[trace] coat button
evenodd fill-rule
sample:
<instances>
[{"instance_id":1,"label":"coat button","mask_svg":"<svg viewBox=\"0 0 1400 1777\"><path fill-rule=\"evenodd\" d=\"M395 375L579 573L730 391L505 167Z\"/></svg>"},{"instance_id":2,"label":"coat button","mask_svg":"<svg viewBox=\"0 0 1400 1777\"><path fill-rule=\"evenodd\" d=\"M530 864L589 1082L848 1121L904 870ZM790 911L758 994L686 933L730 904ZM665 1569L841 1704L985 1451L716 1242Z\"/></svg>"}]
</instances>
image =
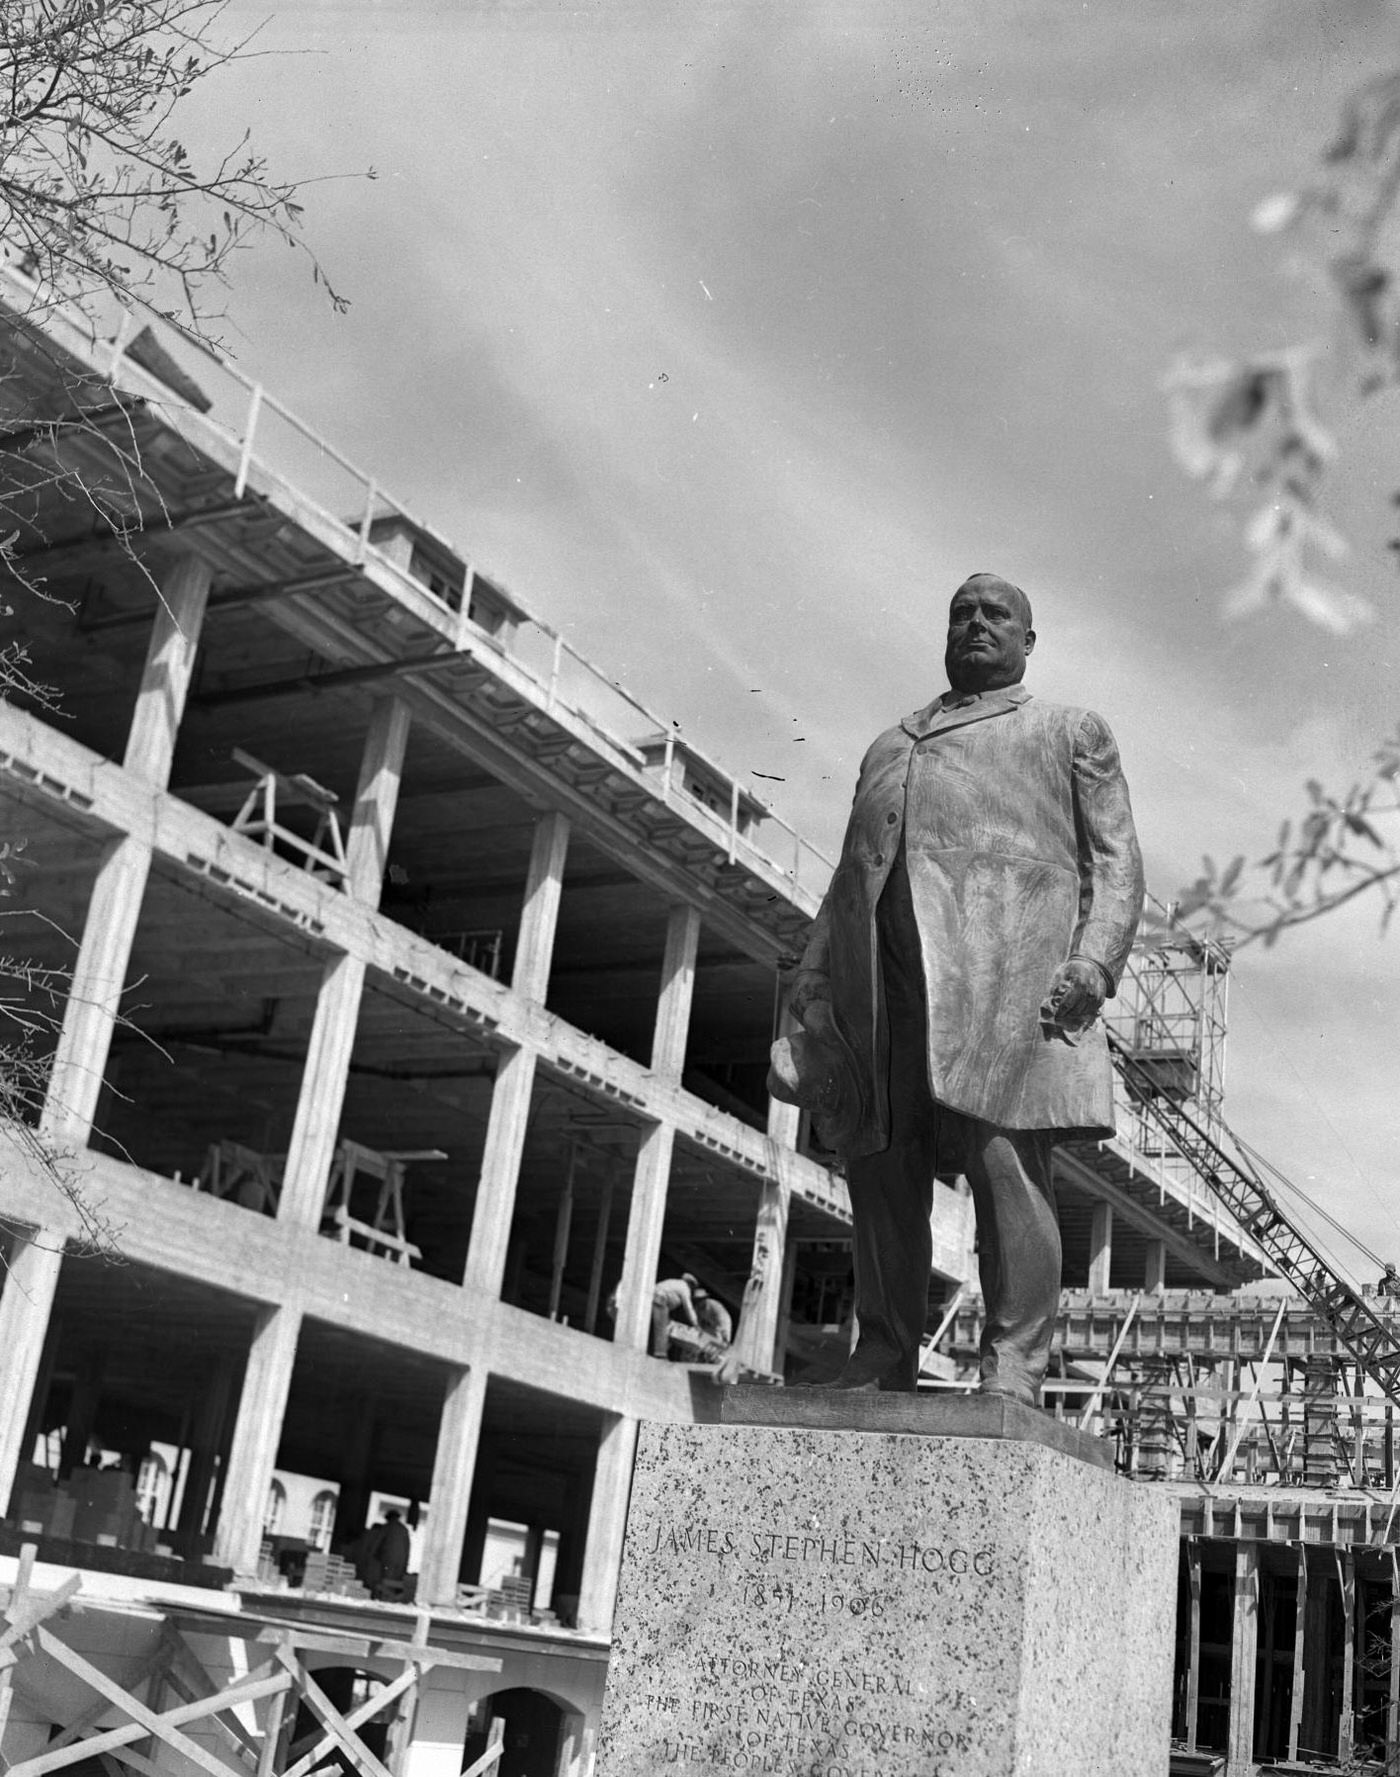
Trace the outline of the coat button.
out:
<instances>
[{"instance_id":1,"label":"coat button","mask_svg":"<svg viewBox=\"0 0 1400 1777\"><path fill-rule=\"evenodd\" d=\"M873 860L875 866L879 867L883 866L885 860L882 854L876 853Z\"/></svg>"},{"instance_id":2,"label":"coat button","mask_svg":"<svg viewBox=\"0 0 1400 1777\"><path fill-rule=\"evenodd\" d=\"M893 825L897 823L899 818L898 814L894 811L890 811L887 815L887 824Z\"/></svg>"}]
</instances>

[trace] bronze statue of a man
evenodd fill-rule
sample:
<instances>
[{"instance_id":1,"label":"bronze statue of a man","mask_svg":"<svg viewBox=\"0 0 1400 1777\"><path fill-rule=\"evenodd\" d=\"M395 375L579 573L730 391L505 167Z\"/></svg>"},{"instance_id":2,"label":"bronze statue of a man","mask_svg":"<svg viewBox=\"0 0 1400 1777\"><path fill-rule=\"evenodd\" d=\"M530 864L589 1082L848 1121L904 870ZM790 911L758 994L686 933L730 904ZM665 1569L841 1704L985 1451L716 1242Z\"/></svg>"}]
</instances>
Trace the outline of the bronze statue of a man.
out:
<instances>
[{"instance_id":1,"label":"bronze statue of a man","mask_svg":"<svg viewBox=\"0 0 1400 1777\"><path fill-rule=\"evenodd\" d=\"M773 1090L819 1111L819 1125L845 1160L851 1201L858 1343L833 1387L913 1390L925 1327L931 1258L930 1210L934 1174L966 1174L975 1199L985 1311L980 1388L1038 1405L1058 1305L1061 1254L1050 1166L1055 1142L1112 1134L1111 1058L1096 1014L1118 987L1144 898L1141 860L1114 738L1093 711L1037 702L1020 684L1035 640L1029 602L1021 590L993 574L974 574L951 601L945 663L951 689L880 736L864 758L841 856L795 979L791 1009L806 1033L775 1046Z\"/></svg>"}]
</instances>

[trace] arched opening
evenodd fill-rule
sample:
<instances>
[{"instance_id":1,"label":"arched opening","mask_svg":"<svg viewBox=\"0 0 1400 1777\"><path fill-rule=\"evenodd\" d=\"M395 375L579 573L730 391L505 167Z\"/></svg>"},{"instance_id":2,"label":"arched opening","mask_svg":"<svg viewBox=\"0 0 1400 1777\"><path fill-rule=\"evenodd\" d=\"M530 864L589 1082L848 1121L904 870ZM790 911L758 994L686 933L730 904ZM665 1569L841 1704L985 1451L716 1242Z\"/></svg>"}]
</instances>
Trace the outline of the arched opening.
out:
<instances>
[{"instance_id":1,"label":"arched opening","mask_svg":"<svg viewBox=\"0 0 1400 1777\"><path fill-rule=\"evenodd\" d=\"M493 1777L555 1777L569 1712L548 1694L524 1687L497 1692L474 1703L464 1744L463 1764L466 1769L487 1750L493 1720L499 1718L504 1722L503 1752Z\"/></svg>"},{"instance_id":2,"label":"arched opening","mask_svg":"<svg viewBox=\"0 0 1400 1777\"><path fill-rule=\"evenodd\" d=\"M168 1466L159 1454L151 1452L143 1460L139 1470L135 1493L137 1511L147 1524L163 1523L169 1506L170 1476Z\"/></svg>"},{"instance_id":3,"label":"arched opening","mask_svg":"<svg viewBox=\"0 0 1400 1777\"><path fill-rule=\"evenodd\" d=\"M286 1490L280 1482L274 1479L271 1483L265 1508L263 1530L265 1535L275 1535L279 1529L286 1506L287 1498Z\"/></svg>"},{"instance_id":4,"label":"arched opening","mask_svg":"<svg viewBox=\"0 0 1400 1777\"><path fill-rule=\"evenodd\" d=\"M330 1549L338 1502L337 1494L329 1489L317 1493L311 1505L308 1534L308 1540L315 1549L326 1551Z\"/></svg>"}]
</instances>

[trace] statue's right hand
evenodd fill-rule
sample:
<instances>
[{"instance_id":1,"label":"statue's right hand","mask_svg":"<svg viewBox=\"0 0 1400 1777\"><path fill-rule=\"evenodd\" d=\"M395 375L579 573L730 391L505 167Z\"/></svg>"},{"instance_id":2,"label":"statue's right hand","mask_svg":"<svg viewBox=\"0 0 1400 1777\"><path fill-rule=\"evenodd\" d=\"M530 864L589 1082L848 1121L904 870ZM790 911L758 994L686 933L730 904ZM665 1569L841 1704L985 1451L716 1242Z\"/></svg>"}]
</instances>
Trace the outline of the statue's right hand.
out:
<instances>
[{"instance_id":1,"label":"statue's right hand","mask_svg":"<svg viewBox=\"0 0 1400 1777\"><path fill-rule=\"evenodd\" d=\"M805 1029L815 1030L819 1027L812 1023L813 1014L830 1022L830 985L825 976L814 972L802 971L797 975L789 1002L789 1011Z\"/></svg>"}]
</instances>

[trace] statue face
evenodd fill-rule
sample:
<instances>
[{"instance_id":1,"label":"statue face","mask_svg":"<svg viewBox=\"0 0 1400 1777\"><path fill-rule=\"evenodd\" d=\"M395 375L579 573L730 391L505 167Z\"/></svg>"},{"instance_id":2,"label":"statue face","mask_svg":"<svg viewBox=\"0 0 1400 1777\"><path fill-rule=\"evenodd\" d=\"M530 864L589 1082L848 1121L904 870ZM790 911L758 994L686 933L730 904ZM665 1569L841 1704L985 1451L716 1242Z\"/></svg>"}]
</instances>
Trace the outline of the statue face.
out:
<instances>
[{"instance_id":1,"label":"statue face","mask_svg":"<svg viewBox=\"0 0 1400 1777\"><path fill-rule=\"evenodd\" d=\"M975 575L956 591L950 606L945 665L951 687L958 692L979 692L1015 684L1023 678L1027 657L1034 647L1035 632L1027 626L1025 600L1015 587L993 575Z\"/></svg>"}]
</instances>

